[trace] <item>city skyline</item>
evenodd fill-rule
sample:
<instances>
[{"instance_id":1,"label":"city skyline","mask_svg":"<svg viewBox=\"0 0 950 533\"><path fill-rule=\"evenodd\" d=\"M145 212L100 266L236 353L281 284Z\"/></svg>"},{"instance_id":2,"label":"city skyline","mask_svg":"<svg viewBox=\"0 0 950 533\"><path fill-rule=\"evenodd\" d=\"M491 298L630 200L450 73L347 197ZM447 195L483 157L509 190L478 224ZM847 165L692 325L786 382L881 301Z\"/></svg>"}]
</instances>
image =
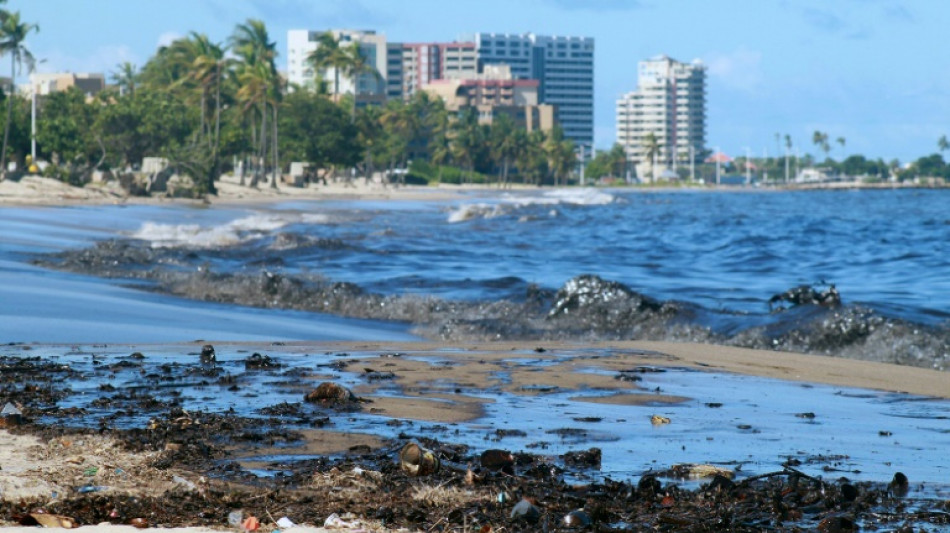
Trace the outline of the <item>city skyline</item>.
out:
<instances>
[{"instance_id":1,"label":"city skyline","mask_svg":"<svg viewBox=\"0 0 950 533\"><path fill-rule=\"evenodd\" d=\"M206 34L214 41L224 42L235 26L249 18L263 19L280 52L279 66L286 68L287 30L326 28L374 29L392 40L406 42L449 41L482 32L592 37L595 41L595 147L608 149L616 139L615 105L618 98L637 88L637 62L662 54L686 63L700 58L708 68L707 148L717 147L733 155L743 155L747 147L757 156L778 151L776 135L790 135L800 152L823 155L810 141L815 129L847 140L844 149L837 145L830 155L837 159L852 153L906 162L937 151L937 139L950 131L950 70L937 52L950 5L935 1L904 3L887 0L844 0L834 3L806 0L800 2L739 0L713 4L698 1L662 2L626 0L495 0L454 2L450 11L434 0L412 0L396 3L380 0L337 1L177 0L126 3L115 0L11 0L6 8L20 11L23 19L40 24L41 32L30 36L27 45L41 63L36 71L113 72L117 64L127 60L141 67L159 46L193 31Z\"/></svg>"}]
</instances>

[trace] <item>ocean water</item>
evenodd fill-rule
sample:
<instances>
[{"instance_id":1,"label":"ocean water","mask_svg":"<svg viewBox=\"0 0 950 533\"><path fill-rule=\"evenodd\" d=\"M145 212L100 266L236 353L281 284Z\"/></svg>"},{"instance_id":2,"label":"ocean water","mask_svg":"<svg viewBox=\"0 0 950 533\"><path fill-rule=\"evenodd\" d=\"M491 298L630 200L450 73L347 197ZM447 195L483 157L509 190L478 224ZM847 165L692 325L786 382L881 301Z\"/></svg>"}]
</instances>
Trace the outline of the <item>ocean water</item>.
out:
<instances>
[{"instance_id":1,"label":"ocean water","mask_svg":"<svg viewBox=\"0 0 950 533\"><path fill-rule=\"evenodd\" d=\"M205 338L347 339L420 337L452 341L499 339L647 339L686 340L827 354L944 369L950 352L950 190L872 190L783 192L645 192L591 189L537 190L529 191L479 191L451 201L346 201L290 202L248 207L110 206L59 208L8 208L0 211L0 263L7 317L0 327L2 341L103 342L139 335L134 341L177 341ZM839 291L841 305L798 304L773 297L798 286ZM83 313L82 306L96 308L92 316ZM37 327L22 322L42 317ZM168 320L184 322L169 331Z\"/></svg>"}]
</instances>

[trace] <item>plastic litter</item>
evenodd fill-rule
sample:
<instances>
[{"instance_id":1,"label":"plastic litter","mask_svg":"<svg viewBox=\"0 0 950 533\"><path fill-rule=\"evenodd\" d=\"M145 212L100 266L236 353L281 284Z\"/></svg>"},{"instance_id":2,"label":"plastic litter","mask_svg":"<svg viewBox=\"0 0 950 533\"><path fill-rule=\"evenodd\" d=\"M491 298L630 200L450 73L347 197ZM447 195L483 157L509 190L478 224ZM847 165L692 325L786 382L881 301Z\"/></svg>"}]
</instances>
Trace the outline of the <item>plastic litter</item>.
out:
<instances>
[{"instance_id":1,"label":"plastic litter","mask_svg":"<svg viewBox=\"0 0 950 533\"><path fill-rule=\"evenodd\" d=\"M283 529L289 528L296 527L296 524L289 519L289 518L285 516L277 520L276 525Z\"/></svg>"},{"instance_id":2,"label":"plastic litter","mask_svg":"<svg viewBox=\"0 0 950 533\"><path fill-rule=\"evenodd\" d=\"M109 487L103 486L87 485L80 488L78 492L83 494L90 493L99 492L104 490Z\"/></svg>"},{"instance_id":3,"label":"plastic litter","mask_svg":"<svg viewBox=\"0 0 950 533\"><path fill-rule=\"evenodd\" d=\"M232 511L228 516L228 524L233 527L238 527L242 524L243 518L243 511L238 510L236 511Z\"/></svg>"},{"instance_id":4,"label":"plastic litter","mask_svg":"<svg viewBox=\"0 0 950 533\"><path fill-rule=\"evenodd\" d=\"M325 528L356 528L360 526L359 520L347 521L340 517L337 513L333 513L325 520L324 525Z\"/></svg>"}]
</instances>

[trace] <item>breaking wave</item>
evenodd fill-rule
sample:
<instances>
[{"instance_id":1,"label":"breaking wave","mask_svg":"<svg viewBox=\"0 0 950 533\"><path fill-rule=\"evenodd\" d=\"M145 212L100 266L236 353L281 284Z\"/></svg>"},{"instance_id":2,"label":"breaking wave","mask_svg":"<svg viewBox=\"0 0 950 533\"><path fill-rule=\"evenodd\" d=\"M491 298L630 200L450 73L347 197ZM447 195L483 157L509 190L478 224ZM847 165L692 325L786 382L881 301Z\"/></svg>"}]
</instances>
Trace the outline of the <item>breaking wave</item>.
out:
<instances>
[{"instance_id":1,"label":"breaking wave","mask_svg":"<svg viewBox=\"0 0 950 533\"><path fill-rule=\"evenodd\" d=\"M212 226L203 226L196 224L169 224L146 222L136 231L129 236L147 242L154 248L175 247L206 249L235 246L248 241L258 239L286 226L299 223L314 224L324 224L329 222L329 217L321 214L297 214L293 215L271 214L258 214L234 220L224 224Z\"/></svg>"},{"instance_id":2,"label":"breaking wave","mask_svg":"<svg viewBox=\"0 0 950 533\"><path fill-rule=\"evenodd\" d=\"M620 201L616 196L599 190L587 188L588 189L558 189L545 192L539 195L523 195L507 194L500 197L496 203L484 203L464 204L450 211L447 222L456 223L480 218L487 219L513 214L520 209L535 206L556 206L561 205L584 206L597 206L610 204Z\"/></svg>"},{"instance_id":3,"label":"breaking wave","mask_svg":"<svg viewBox=\"0 0 950 533\"><path fill-rule=\"evenodd\" d=\"M283 273L264 267L253 271L217 272L175 249L147 246L132 240L102 241L92 248L58 253L39 260L40 264L76 272L116 278L148 280L152 290L192 299L245 306L313 311L349 317L412 323L415 333L433 339L455 342L498 340L559 340L563 341L648 340L703 342L752 348L801 352L893 363L946 370L950 359L950 332L946 326L928 326L885 316L865 306L835 302L829 305L803 300L769 313L770 294L762 295L763 314L756 316L707 309L689 302L657 300L614 281L588 274L576 276L556 290L506 277L506 284L524 287L522 296L486 301L455 300L408 294L385 294L369 291L356 284L309 273ZM796 287L782 295L801 293L803 287ZM324 246L344 246L342 242L333 241Z\"/></svg>"}]
</instances>

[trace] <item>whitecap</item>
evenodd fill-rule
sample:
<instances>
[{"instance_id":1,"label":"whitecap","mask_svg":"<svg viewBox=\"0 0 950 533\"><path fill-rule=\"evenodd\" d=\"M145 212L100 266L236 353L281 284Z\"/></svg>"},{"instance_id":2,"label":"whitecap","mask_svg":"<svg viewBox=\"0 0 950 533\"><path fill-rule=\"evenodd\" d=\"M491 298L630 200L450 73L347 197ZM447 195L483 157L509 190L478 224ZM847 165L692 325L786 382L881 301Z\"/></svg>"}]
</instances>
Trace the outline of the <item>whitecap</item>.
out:
<instances>
[{"instance_id":1,"label":"whitecap","mask_svg":"<svg viewBox=\"0 0 950 533\"><path fill-rule=\"evenodd\" d=\"M174 247L197 248L211 248L232 246L264 236L289 225L297 223L320 224L327 223L329 219L326 215L318 214L289 215L279 214L255 214L215 226L202 226L195 224L169 224L146 222L136 231L131 234L132 238L148 241L153 248Z\"/></svg>"}]
</instances>

